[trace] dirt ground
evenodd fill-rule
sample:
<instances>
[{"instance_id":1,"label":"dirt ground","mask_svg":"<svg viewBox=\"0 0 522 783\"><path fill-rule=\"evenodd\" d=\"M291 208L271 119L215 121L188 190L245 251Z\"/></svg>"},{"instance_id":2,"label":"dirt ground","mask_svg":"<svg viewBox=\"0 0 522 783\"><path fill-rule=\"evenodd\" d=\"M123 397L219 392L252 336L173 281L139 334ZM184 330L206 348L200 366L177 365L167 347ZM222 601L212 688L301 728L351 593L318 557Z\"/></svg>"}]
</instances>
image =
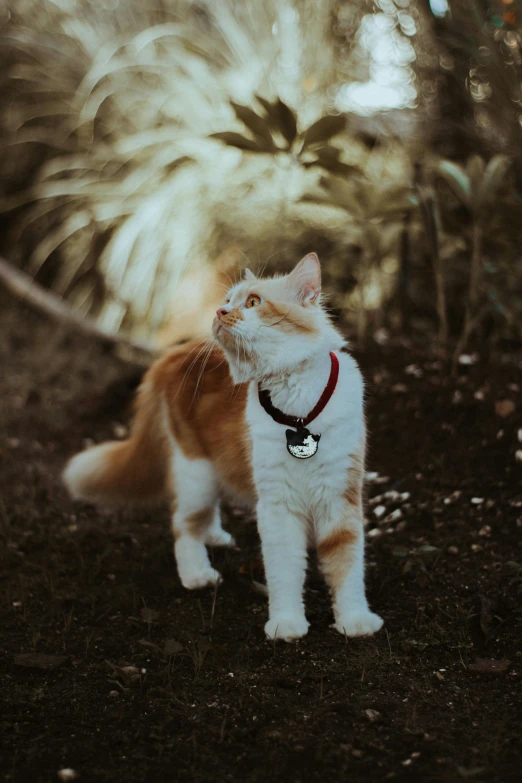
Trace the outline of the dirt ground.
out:
<instances>
[{"instance_id":1,"label":"dirt ground","mask_svg":"<svg viewBox=\"0 0 522 783\"><path fill-rule=\"evenodd\" d=\"M522 466L515 453L522 448L521 353L506 352L461 368L458 380L447 379L431 352L403 344L372 347L368 355L358 355L367 380L370 445L368 496L367 582L371 606L385 618L385 628L371 639L345 640L329 627L332 619L327 593L312 561L306 586L310 634L297 645L273 644L264 639L267 603L257 584L263 581L255 524L233 509L227 509L228 528L237 536L238 548L212 554L226 581L217 591L185 592L174 569L167 508L106 511L69 501L59 481L64 460L90 440L123 435L128 419L124 383L117 383L108 397L105 388L122 377L122 365L101 349L0 296L1 371L0 512L2 602L0 630L2 779L14 783L58 781L60 770L73 769L81 782L247 781L499 781L520 781L522 638Z\"/></svg>"}]
</instances>

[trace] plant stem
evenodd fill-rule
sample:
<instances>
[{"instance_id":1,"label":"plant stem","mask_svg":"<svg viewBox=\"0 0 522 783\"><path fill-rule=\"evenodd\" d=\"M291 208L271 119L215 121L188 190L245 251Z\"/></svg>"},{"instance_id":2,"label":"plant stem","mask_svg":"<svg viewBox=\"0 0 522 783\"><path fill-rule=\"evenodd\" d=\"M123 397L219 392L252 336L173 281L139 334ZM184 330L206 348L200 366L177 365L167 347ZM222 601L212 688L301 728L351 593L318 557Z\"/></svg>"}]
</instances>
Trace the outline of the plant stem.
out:
<instances>
[{"instance_id":1,"label":"plant stem","mask_svg":"<svg viewBox=\"0 0 522 783\"><path fill-rule=\"evenodd\" d=\"M367 335L367 316L365 290L368 277L368 271L366 266L367 260L367 255L364 251L361 255L360 262L359 287L359 309L357 319L357 331L359 344L365 347Z\"/></svg>"},{"instance_id":2,"label":"plant stem","mask_svg":"<svg viewBox=\"0 0 522 783\"><path fill-rule=\"evenodd\" d=\"M399 289L399 300L401 327L403 333L407 333L410 331L409 314L409 303L408 289L410 273L410 239L409 230L411 219L411 212L407 212L404 216L402 229L400 237L400 266Z\"/></svg>"},{"instance_id":3,"label":"plant stem","mask_svg":"<svg viewBox=\"0 0 522 783\"><path fill-rule=\"evenodd\" d=\"M477 219L473 221L472 236L472 251L470 275L469 288L469 303L472 317L474 315L478 304L481 265L482 245L482 229Z\"/></svg>"},{"instance_id":4,"label":"plant stem","mask_svg":"<svg viewBox=\"0 0 522 783\"><path fill-rule=\"evenodd\" d=\"M439 241L440 221L437 202L433 188L419 187L418 190L421 201L422 213L429 245L436 290L436 306L439 329L438 335L439 349L447 346L448 335L447 312L444 272L440 256L440 245Z\"/></svg>"},{"instance_id":5,"label":"plant stem","mask_svg":"<svg viewBox=\"0 0 522 783\"><path fill-rule=\"evenodd\" d=\"M468 300L466 304L465 314L463 327L453 355L452 370L453 374L455 374L460 353L466 348L469 338L482 319L485 310L478 311L478 307L480 288L482 245L483 232L476 216L474 217L472 229L472 241L471 262L468 295Z\"/></svg>"}]
</instances>

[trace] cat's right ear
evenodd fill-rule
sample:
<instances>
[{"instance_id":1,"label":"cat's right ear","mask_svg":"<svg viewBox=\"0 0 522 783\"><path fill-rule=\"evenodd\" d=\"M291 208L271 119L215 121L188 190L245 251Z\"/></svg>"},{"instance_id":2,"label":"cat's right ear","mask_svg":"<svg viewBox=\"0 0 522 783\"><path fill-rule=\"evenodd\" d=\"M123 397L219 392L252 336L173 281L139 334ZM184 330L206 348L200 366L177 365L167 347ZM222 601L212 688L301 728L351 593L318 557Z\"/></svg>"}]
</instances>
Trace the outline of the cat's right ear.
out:
<instances>
[{"instance_id":1,"label":"cat's right ear","mask_svg":"<svg viewBox=\"0 0 522 783\"><path fill-rule=\"evenodd\" d=\"M301 260L290 274L285 278L286 284L296 293L299 300L303 303L314 303L317 301L321 291L321 270L319 260L316 253L310 253Z\"/></svg>"},{"instance_id":2,"label":"cat's right ear","mask_svg":"<svg viewBox=\"0 0 522 783\"><path fill-rule=\"evenodd\" d=\"M255 280L257 279L255 275L253 273L249 268L245 268L244 273L244 280L250 281Z\"/></svg>"}]
</instances>

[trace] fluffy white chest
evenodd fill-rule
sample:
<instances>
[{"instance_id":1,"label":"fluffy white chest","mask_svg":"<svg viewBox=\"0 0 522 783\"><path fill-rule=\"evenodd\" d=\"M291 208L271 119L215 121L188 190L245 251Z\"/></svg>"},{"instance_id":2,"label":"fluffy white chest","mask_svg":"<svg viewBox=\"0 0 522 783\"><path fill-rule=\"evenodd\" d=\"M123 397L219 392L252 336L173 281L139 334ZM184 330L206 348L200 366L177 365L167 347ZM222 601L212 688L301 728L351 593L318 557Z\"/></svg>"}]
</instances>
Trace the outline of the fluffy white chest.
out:
<instances>
[{"instance_id":1,"label":"fluffy white chest","mask_svg":"<svg viewBox=\"0 0 522 783\"><path fill-rule=\"evenodd\" d=\"M353 455L359 455L364 438L363 389L361 375L353 358L346 354L339 354L340 368L338 384L333 395L320 415L307 426L310 432L321 437L315 454L307 459L300 459L291 455L287 449L286 426L277 423L259 404L257 383L250 384L247 417L252 439L252 455L254 475L258 497L275 505L283 504L304 515L317 512L345 487ZM302 400L296 399L294 389L293 409L283 411L291 415L302 415L303 408L311 410L317 400L317 386L310 378L308 383L303 383Z\"/></svg>"}]
</instances>

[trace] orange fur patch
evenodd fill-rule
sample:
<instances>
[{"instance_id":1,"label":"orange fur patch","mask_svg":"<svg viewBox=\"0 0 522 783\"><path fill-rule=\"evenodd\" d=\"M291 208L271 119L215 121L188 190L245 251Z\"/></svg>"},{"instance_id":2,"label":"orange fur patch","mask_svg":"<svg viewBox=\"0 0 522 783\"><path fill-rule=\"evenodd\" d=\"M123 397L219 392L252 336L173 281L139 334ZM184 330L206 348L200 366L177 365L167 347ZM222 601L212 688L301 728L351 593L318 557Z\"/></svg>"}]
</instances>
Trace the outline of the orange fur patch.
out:
<instances>
[{"instance_id":1,"label":"orange fur patch","mask_svg":"<svg viewBox=\"0 0 522 783\"><path fill-rule=\"evenodd\" d=\"M329 535L327 538L320 542L317 548L318 554L321 559L328 558L338 552L339 548L351 546L357 541L359 535L357 531L350 529L340 528Z\"/></svg>"},{"instance_id":2,"label":"orange fur patch","mask_svg":"<svg viewBox=\"0 0 522 783\"><path fill-rule=\"evenodd\" d=\"M222 315L220 320L224 325L228 327L232 327L244 319L243 313L241 307L235 307L227 313Z\"/></svg>"},{"instance_id":3,"label":"orange fur patch","mask_svg":"<svg viewBox=\"0 0 522 783\"><path fill-rule=\"evenodd\" d=\"M205 458L211 461L222 482L231 492L254 499L255 493L251 461L251 444L245 413L248 389L248 384L233 385L226 360L221 350L214 346L198 355L198 344L193 342L175 348L152 368L153 380L156 391L166 402L168 421L175 439L186 457L190 459Z\"/></svg>"},{"instance_id":4,"label":"orange fur patch","mask_svg":"<svg viewBox=\"0 0 522 783\"><path fill-rule=\"evenodd\" d=\"M100 502L123 502L128 500L138 502L162 497L169 489L167 434L165 430L161 408L161 400L153 393L148 372L139 388L136 404L136 415L134 419L131 436L127 440L105 443L76 455L69 463L64 474L66 482L76 496Z\"/></svg>"},{"instance_id":5,"label":"orange fur patch","mask_svg":"<svg viewBox=\"0 0 522 783\"><path fill-rule=\"evenodd\" d=\"M357 542L361 533L359 529L343 527L338 529L333 532L325 539L319 543L317 549L321 567L329 587L334 591L340 587L347 574L352 564L352 548Z\"/></svg>"},{"instance_id":6,"label":"orange fur patch","mask_svg":"<svg viewBox=\"0 0 522 783\"><path fill-rule=\"evenodd\" d=\"M297 307L289 303L275 303L271 301L265 301L262 305L257 308L258 314L262 321L270 325L277 325L280 330L290 333L297 331L308 333L314 333L316 330L309 316L304 308Z\"/></svg>"},{"instance_id":7,"label":"orange fur patch","mask_svg":"<svg viewBox=\"0 0 522 783\"><path fill-rule=\"evenodd\" d=\"M208 507L202 509L187 516L184 521L189 529L189 533L197 537L201 536L204 533L211 523L212 519L213 509Z\"/></svg>"},{"instance_id":8,"label":"orange fur patch","mask_svg":"<svg viewBox=\"0 0 522 783\"><path fill-rule=\"evenodd\" d=\"M351 466L348 470L348 479L347 486L344 493L344 498L349 505L357 507L362 505L362 491L364 476L364 458L363 453L350 454Z\"/></svg>"}]
</instances>

